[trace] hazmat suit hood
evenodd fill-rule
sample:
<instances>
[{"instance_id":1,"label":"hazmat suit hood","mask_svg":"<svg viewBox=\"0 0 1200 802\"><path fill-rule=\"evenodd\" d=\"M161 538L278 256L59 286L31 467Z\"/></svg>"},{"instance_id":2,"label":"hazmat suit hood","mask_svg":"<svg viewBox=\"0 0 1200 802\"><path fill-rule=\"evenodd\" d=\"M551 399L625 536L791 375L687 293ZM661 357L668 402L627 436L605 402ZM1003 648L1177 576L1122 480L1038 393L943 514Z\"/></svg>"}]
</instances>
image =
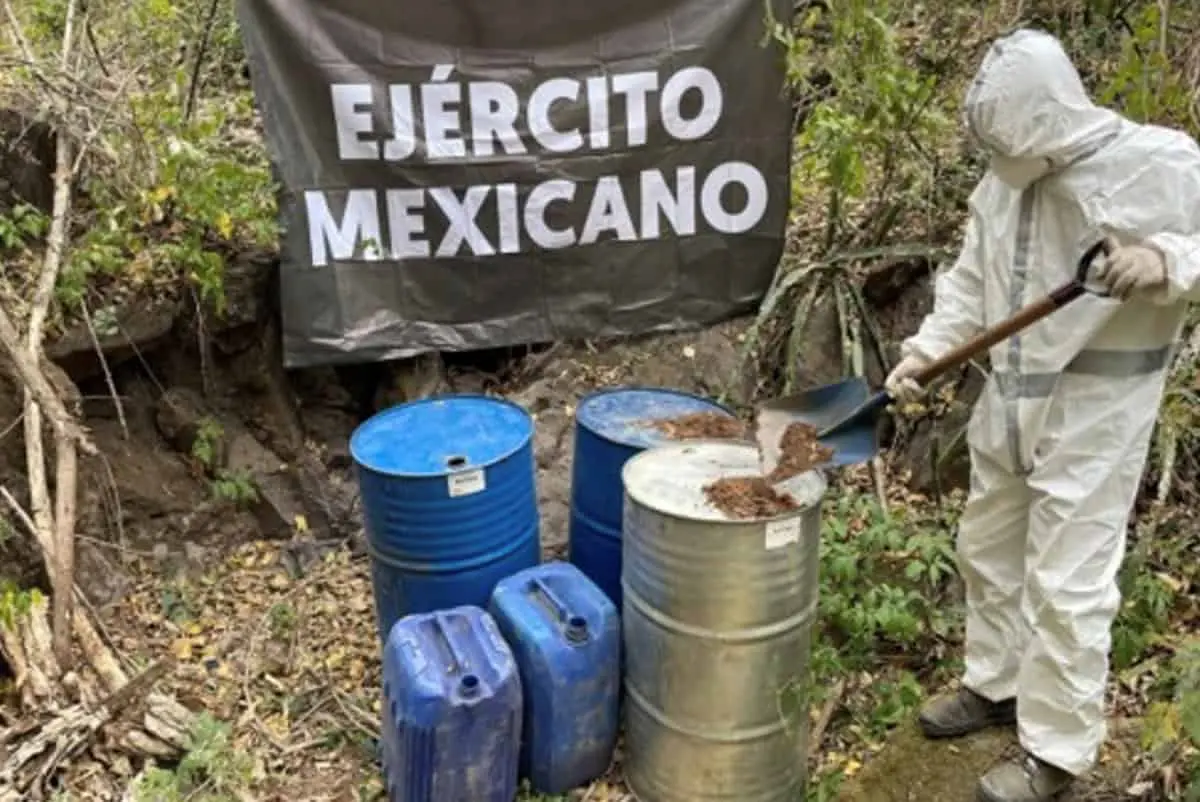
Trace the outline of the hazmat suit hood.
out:
<instances>
[{"instance_id":1,"label":"hazmat suit hood","mask_svg":"<svg viewBox=\"0 0 1200 802\"><path fill-rule=\"evenodd\" d=\"M969 89L964 106L965 121L972 137L1002 164L1010 165L1019 172L1021 163L1043 165L1047 171L1061 169L1092 153L1119 130L1121 123L1118 114L1097 106L1091 101L1078 73L1058 40L1043 32L1023 29L997 40L988 51Z\"/></svg>"}]
</instances>

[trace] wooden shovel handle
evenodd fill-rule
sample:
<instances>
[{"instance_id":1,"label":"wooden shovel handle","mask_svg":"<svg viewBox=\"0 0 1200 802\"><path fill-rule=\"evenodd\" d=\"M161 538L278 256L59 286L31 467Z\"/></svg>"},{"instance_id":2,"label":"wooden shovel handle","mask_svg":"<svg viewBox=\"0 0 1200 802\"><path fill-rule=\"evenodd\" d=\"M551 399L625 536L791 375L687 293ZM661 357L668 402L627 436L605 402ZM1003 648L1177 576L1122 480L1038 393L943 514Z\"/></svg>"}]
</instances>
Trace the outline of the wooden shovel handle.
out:
<instances>
[{"instance_id":1,"label":"wooden shovel handle","mask_svg":"<svg viewBox=\"0 0 1200 802\"><path fill-rule=\"evenodd\" d=\"M1061 285L1046 296L1024 307L1011 317L987 329L969 341L953 349L922 369L913 377L916 383L923 386L947 372L963 364L1000 342L1025 329L1088 292L1085 282L1092 263L1099 254L1110 254L1110 244L1105 240L1101 240L1089 248L1079 261L1075 278Z\"/></svg>"},{"instance_id":2,"label":"wooden shovel handle","mask_svg":"<svg viewBox=\"0 0 1200 802\"><path fill-rule=\"evenodd\" d=\"M967 362L996 344L1008 338L1049 315L1061 306L1053 296L1047 296L1026 306L1013 316L989 328L969 341L953 349L925 367L914 376L916 383L923 386L947 372ZM1079 295L1083 292L1083 286L1079 286ZM1063 290L1070 285L1063 285Z\"/></svg>"}]
</instances>

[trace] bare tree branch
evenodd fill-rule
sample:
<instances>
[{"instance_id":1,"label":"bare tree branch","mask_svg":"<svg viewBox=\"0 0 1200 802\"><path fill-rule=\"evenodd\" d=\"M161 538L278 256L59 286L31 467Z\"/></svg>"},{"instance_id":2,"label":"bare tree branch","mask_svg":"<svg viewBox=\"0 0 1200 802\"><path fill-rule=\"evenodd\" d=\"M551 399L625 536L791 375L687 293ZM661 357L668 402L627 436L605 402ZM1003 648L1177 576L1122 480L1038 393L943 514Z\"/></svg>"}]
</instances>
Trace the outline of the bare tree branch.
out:
<instances>
[{"instance_id":1,"label":"bare tree branch","mask_svg":"<svg viewBox=\"0 0 1200 802\"><path fill-rule=\"evenodd\" d=\"M24 355L15 326L5 313L0 321L0 336L25 383L24 430L31 517L38 531L53 589L53 651L60 667L69 668L71 661L71 625L73 601L78 438L69 431L70 416L40 371L46 322L63 261L69 227L75 166L70 134L60 127L55 130L56 161L50 226L44 257L25 329ZM68 72L75 57L73 50L77 18L77 0L68 0L59 59L59 69ZM46 468L46 456L42 425L43 409L55 432L54 450L56 463L55 497L52 502ZM22 52L31 63L37 64L9 0L2 0L5 15ZM53 97L53 106L65 118L63 98Z\"/></svg>"}]
</instances>

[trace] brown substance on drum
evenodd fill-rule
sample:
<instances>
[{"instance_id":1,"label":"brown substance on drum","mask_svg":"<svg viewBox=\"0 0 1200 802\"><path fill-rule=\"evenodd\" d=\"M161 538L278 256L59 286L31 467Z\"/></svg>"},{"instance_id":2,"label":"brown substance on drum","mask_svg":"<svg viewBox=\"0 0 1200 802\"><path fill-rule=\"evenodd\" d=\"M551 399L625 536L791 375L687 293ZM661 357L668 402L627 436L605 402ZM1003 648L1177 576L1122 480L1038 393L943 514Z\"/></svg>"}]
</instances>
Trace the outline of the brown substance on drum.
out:
<instances>
[{"instance_id":1,"label":"brown substance on drum","mask_svg":"<svg viewBox=\"0 0 1200 802\"><path fill-rule=\"evenodd\" d=\"M673 440L698 439L739 439L745 436L745 425L737 419L724 414L709 412L697 412L670 419L659 419L648 422Z\"/></svg>"},{"instance_id":2,"label":"brown substance on drum","mask_svg":"<svg viewBox=\"0 0 1200 802\"><path fill-rule=\"evenodd\" d=\"M703 488L706 497L711 504L732 518L745 519L772 517L798 508L799 504L790 496L779 492L762 476L738 476L719 479Z\"/></svg>"},{"instance_id":3,"label":"brown substance on drum","mask_svg":"<svg viewBox=\"0 0 1200 802\"><path fill-rule=\"evenodd\" d=\"M704 487L703 490L709 503L730 517L736 519L749 519L773 517L796 509L801 505L788 494L775 489L775 484L805 472L833 457L833 449L822 445L817 440L815 427L802 423L793 423L787 427L780 439L780 456L776 466L769 476L739 476L720 479Z\"/></svg>"},{"instance_id":4,"label":"brown substance on drum","mask_svg":"<svg viewBox=\"0 0 1200 802\"><path fill-rule=\"evenodd\" d=\"M831 459L834 453L833 449L820 444L817 439L817 428L804 423L793 423L787 427L780 439L780 455L776 466L767 479L772 483L777 483L805 472Z\"/></svg>"}]
</instances>

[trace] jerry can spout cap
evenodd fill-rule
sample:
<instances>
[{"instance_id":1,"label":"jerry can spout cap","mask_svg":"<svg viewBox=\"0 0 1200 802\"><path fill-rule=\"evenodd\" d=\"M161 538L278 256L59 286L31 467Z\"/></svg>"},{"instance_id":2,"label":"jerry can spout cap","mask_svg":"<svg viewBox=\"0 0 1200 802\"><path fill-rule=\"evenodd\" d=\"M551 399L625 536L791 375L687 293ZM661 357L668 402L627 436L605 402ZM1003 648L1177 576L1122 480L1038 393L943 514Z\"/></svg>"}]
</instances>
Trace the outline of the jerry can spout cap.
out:
<instances>
[{"instance_id":1,"label":"jerry can spout cap","mask_svg":"<svg viewBox=\"0 0 1200 802\"><path fill-rule=\"evenodd\" d=\"M479 677L474 674L466 674L461 677L459 684L460 695L467 698L472 697L478 694L480 689L480 682Z\"/></svg>"},{"instance_id":2,"label":"jerry can spout cap","mask_svg":"<svg viewBox=\"0 0 1200 802\"><path fill-rule=\"evenodd\" d=\"M572 643L582 643L588 640L589 635L587 621L581 616L572 616L568 619L565 631L565 635L568 641Z\"/></svg>"}]
</instances>

